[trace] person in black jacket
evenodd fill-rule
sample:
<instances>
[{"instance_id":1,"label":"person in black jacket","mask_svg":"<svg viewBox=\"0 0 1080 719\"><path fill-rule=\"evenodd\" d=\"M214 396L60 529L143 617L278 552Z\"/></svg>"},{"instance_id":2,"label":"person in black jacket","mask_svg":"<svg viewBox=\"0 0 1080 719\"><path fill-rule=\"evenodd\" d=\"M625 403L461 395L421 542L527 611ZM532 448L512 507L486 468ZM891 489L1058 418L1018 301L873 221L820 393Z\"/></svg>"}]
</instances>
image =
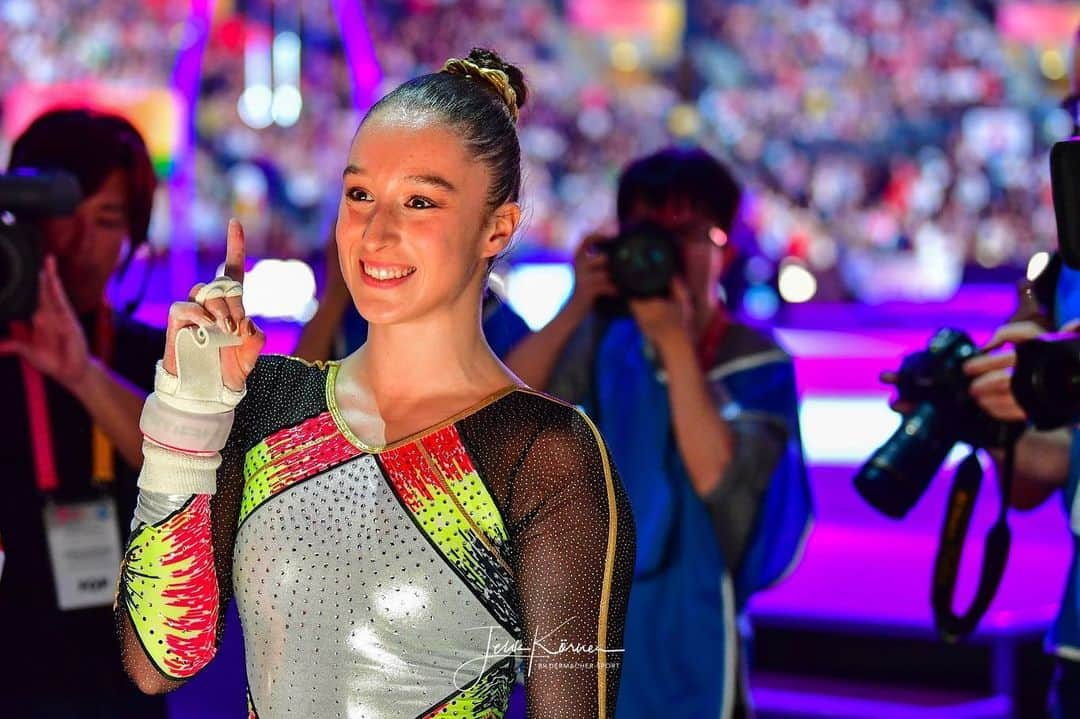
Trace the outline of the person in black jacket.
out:
<instances>
[{"instance_id":1,"label":"person in black jacket","mask_svg":"<svg viewBox=\"0 0 1080 719\"><path fill-rule=\"evenodd\" d=\"M0 423L0 467L4 468L4 499L0 504L0 528L6 559L0 581L0 634L6 657L0 677L0 717L165 717L163 697L144 697L122 672L112 613L116 571L110 555L120 549L135 502L137 472L142 461L139 416L164 344L164 332L141 324L109 308L104 292L111 275L146 240L156 179L144 141L132 125L120 117L81 110L61 110L40 116L14 143L9 170L66 171L77 178L83 198L72 215L40 222L44 255L37 310L28 321L10 323L0 344L0 393L6 410Z\"/></svg>"}]
</instances>

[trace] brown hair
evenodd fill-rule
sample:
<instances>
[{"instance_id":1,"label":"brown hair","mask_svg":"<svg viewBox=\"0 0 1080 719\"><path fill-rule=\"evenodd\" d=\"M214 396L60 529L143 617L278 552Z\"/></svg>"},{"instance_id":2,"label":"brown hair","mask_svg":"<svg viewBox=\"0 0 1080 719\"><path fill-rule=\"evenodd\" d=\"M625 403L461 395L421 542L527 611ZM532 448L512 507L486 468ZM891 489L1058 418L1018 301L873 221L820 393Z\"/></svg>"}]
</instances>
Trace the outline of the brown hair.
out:
<instances>
[{"instance_id":1,"label":"brown hair","mask_svg":"<svg viewBox=\"0 0 1080 719\"><path fill-rule=\"evenodd\" d=\"M49 112L40 116L21 134L12 147L9 169L34 169L44 171L67 171L77 178L84 199L99 190L110 173L117 169L125 171L127 187L127 220L132 250L146 242L157 181L145 143L136 129L125 119L116 115L95 112L87 109L64 109Z\"/></svg>"}]
</instances>

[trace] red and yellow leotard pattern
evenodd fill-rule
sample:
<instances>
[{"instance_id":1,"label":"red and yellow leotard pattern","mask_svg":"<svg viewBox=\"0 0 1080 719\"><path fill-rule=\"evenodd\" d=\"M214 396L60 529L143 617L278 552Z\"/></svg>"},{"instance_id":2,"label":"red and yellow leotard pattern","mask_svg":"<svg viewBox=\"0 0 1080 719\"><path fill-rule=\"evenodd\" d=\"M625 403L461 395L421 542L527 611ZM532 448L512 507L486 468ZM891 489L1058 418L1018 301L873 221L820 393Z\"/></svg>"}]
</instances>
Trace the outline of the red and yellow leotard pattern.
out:
<instances>
[{"instance_id":1,"label":"red and yellow leotard pattern","mask_svg":"<svg viewBox=\"0 0 1080 719\"><path fill-rule=\"evenodd\" d=\"M529 390L511 386L443 423L383 447L367 447L349 430L336 406L336 364L316 365L272 355L259 360L225 449L215 498L194 497L165 522L138 527L129 545L119 597L145 650L157 668L171 678L188 678L212 657L221 603L235 593L244 633L250 717L269 719L286 716L469 719L503 717L519 667L522 671L533 716L611 717L617 692L623 623L632 569L634 529L626 497L597 432L579 410ZM213 543L220 543L215 574ZM216 576L232 577L219 587Z\"/></svg>"}]
</instances>

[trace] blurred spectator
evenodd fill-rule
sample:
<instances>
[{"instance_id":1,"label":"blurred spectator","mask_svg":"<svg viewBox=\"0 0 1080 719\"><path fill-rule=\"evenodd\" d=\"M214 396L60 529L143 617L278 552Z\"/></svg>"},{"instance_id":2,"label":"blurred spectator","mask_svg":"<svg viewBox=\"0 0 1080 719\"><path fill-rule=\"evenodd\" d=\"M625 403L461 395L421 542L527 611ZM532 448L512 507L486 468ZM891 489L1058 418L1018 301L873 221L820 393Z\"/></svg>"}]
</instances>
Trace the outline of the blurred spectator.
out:
<instances>
[{"instance_id":1,"label":"blurred spectator","mask_svg":"<svg viewBox=\"0 0 1080 719\"><path fill-rule=\"evenodd\" d=\"M1008 44L976 3L933 0L779 0L686 3L685 55L674 64L622 66L613 60L619 33L578 25L565 2L529 0L508 4L489 0L396 0L363 4L386 87L420 73L458 48L488 44L529 69L536 92L521 122L529 219L519 251L540 247L565 252L613 212L612 180L626 161L672 142L692 141L744 168L743 181L754 200L748 216L768 263L754 265L755 282L767 284L781 259L794 255L820 277L820 297L935 299L950 295L968 266L1023 266L1035 251L1051 247L1055 232L1049 197L1047 148L1070 131L1068 116L1055 106L1058 90L1040 64L1046 54L1066 50ZM303 0L286 12L270 0L248 0L235 6L244 14L218 18L207 46L197 118L197 189L189 224L196 238L217 256L221 224L232 214L245 221L254 254L301 257L319 253L332 210L320 201L340 180L334 153L347 144L358 121L333 2ZM21 0L0 0L0 92L17 81L97 76L121 83L168 83L171 55L157 50L162 34L178 47L184 3L78 0L62 8ZM245 43L287 29L300 32L302 109L295 126L255 129L243 123L236 107L245 86Z\"/></svg>"}]
</instances>

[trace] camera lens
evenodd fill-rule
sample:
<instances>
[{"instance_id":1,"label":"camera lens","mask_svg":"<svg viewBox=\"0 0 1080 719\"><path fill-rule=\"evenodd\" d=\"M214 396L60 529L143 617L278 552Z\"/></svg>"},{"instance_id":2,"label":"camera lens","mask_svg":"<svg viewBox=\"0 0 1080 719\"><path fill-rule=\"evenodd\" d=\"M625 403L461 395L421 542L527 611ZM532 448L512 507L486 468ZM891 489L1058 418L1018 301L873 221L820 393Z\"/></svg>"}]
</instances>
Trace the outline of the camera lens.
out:
<instances>
[{"instance_id":1,"label":"camera lens","mask_svg":"<svg viewBox=\"0 0 1080 719\"><path fill-rule=\"evenodd\" d=\"M2 235L4 230L0 229L0 307L6 306L10 301L11 296L16 293L18 286L17 278L22 274L20 270L22 259L16 249L15 244Z\"/></svg>"},{"instance_id":2,"label":"camera lens","mask_svg":"<svg viewBox=\"0 0 1080 719\"><path fill-rule=\"evenodd\" d=\"M1018 401L1038 429L1048 430L1076 422L1080 414L1080 339L1067 339L1058 341L1034 340L1018 344L1016 348L1017 361L1011 381L1011 388Z\"/></svg>"},{"instance_id":3,"label":"camera lens","mask_svg":"<svg viewBox=\"0 0 1080 719\"><path fill-rule=\"evenodd\" d=\"M32 314L36 306L37 296L37 274L41 263L40 242L34 230L24 225L5 226L0 224L0 321L27 319Z\"/></svg>"},{"instance_id":4,"label":"camera lens","mask_svg":"<svg viewBox=\"0 0 1080 719\"><path fill-rule=\"evenodd\" d=\"M623 296L639 298L663 296L667 294L672 279L678 270L679 264L675 240L661 228L648 224L640 224L623 232L613 241L608 249L609 257L609 269L613 282Z\"/></svg>"},{"instance_id":5,"label":"camera lens","mask_svg":"<svg viewBox=\"0 0 1080 719\"><path fill-rule=\"evenodd\" d=\"M904 517L917 502L944 461L955 441L946 429L943 414L930 403L922 403L910 414L905 416L899 428L874 454L861 469L854 479L855 488L869 504L882 513L896 519Z\"/></svg>"}]
</instances>

